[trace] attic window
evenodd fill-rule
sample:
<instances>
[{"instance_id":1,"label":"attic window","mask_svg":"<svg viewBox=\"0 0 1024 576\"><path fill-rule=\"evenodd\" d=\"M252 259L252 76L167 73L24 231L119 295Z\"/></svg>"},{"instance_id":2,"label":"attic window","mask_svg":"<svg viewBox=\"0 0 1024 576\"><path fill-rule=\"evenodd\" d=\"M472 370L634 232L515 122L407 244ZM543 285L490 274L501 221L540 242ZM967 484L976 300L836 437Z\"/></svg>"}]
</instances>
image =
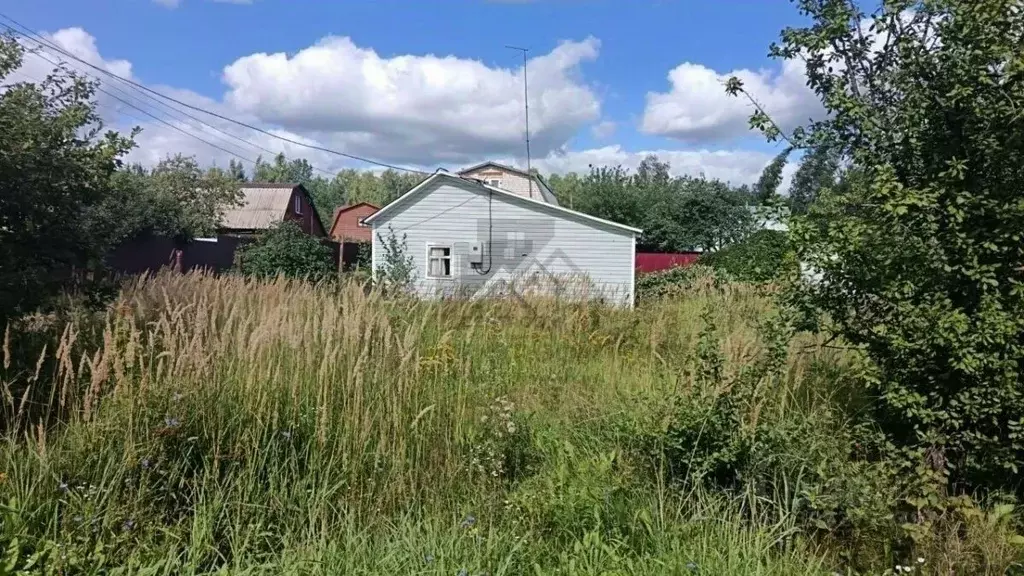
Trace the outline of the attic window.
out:
<instances>
[{"instance_id":1,"label":"attic window","mask_svg":"<svg viewBox=\"0 0 1024 576\"><path fill-rule=\"evenodd\" d=\"M499 179L493 178L488 180L488 184L491 186L499 188L501 187L501 180Z\"/></svg>"},{"instance_id":2,"label":"attic window","mask_svg":"<svg viewBox=\"0 0 1024 576\"><path fill-rule=\"evenodd\" d=\"M293 211L297 215L302 215L302 203L301 198L298 194L293 197L294 207Z\"/></svg>"},{"instance_id":3,"label":"attic window","mask_svg":"<svg viewBox=\"0 0 1024 576\"><path fill-rule=\"evenodd\" d=\"M363 218L359 218L357 222L357 226L362 227L369 227L369 226L366 222L366 217L361 217Z\"/></svg>"}]
</instances>

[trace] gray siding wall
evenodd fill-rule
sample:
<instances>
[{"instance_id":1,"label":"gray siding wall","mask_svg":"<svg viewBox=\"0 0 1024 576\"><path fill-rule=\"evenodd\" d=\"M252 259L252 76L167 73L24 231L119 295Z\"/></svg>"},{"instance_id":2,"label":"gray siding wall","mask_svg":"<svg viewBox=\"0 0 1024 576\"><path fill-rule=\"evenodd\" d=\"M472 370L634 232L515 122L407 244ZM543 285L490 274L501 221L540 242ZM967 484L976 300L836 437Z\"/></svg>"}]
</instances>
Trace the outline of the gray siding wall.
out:
<instances>
[{"instance_id":1,"label":"gray siding wall","mask_svg":"<svg viewBox=\"0 0 1024 576\"><path fill-rule=\"evenodd\" d=\"M526 201L488 192L478 186L440 179L408 199L405 205L373 222L373 269L378 270L383 260L382 236L386 238L391 229L400 240L405 235L407 253L412 256L416 267L415 289L422 296L496 296L516 292L556 294L570 298L599 298L622 305L633 305L635 240L632 232L592 222ZM427 252L430 245L452 246L452 279L427 278ZM470 248L475 243L484 243L483 267L475 268L470 265ZM486 253L489 236L491 251Z\"/></svg>"}]
</instances>

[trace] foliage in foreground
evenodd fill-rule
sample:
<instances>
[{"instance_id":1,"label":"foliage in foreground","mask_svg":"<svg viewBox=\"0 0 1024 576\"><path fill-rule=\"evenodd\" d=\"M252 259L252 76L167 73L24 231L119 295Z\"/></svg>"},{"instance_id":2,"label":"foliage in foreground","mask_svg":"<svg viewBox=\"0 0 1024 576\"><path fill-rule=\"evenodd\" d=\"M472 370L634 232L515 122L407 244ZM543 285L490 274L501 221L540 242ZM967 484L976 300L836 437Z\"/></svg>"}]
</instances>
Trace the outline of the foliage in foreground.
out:
<instances>
[{"instance_id":1,"label":"foliage in foreground","mask_svg":"<svg viewBox=\"0 0 1024 576\"><path fill-rule=\"evenodd\" d=\"M997 0L888 1L868 16L855 3L831 0L798 0L798 6L811 23L807 27L785 30L772 55L807 63L808 84L823 101L828 117L788 137L794 144L828 149L848 166L841 185L823 192L807 217L793 220L798 257L820 273L821 281L806 287L801 301L825 315L848 342L865 348L878 370L867 381L879 400L872 405L872 419L885 434L874 445L879 454L901 454L908 475L919 477L924 485L915 506L936 506L948 490L955 494L976 489L1024 495L1024 289L1020 273L1024 265L1024 151L1020 111L1024 104L1024 12L1019 3ZM750 120L773 139L782 135L762 110ZM735 78L728 85L733 94L744 90Z\"/></svg>"},{"instance_id":2,"label":"foliage in foreground","mask_svg":"<svg viewBox=\"0 0 1024 576\"><path fill-rule=\"evenodd\" d=\"M758 283L771 282L787 277L798 268L794 255L792 245L786 232L776 230L764 229L756 232L738 242L701 256L698 262L716 269L739 281Z\"/></svg>"},{"instance_id":3,"label":"foliage in foreground","mask_svg":"<svg viewBox=\"0 0 1024 576\"><path fill-rule=\"evenodd\" d=\"M297 223L285 220L258 236L255 242L241 246L235 256L235 268L243 274L263 278L271 278L281 275L291 278L297 278L317 281L330 278L336 271L331 249L315 237L304 233Z\"/></svg>"},{"instance_id":4,"label":"foliage in foreground","mask_svg":"<svg viewBox=\"0 0 1024 576\"><path fill-rule=\"evenodd\" d=\"M1015 561L1011 516L954 514L918 544L899 525L914 519L893 514L903 486L887 466L859 459L851 444L856 432L846 424L862 400L855 387L863 362L856 354L827 347L810 335L793 335L768 300L743 285L695 285L682 299L654 300L634 312L552 302L428 302L384 298L355 285L327 290L301 282L168 275L135 283L97 325L80 319L67 326L24 326L3 349L17 349L19 338L53 339L40 360L3 358L4 422L13 427L0 446L0 501L4 502L0 539L12 564L75 573L120 566L166 573L204 573L221 569L249 573L602 574L824 574L857 566L875 573L925 557L924 571L999 574ZM58 418L61 426L36 425Z\"/></svg>"}]
</instances>

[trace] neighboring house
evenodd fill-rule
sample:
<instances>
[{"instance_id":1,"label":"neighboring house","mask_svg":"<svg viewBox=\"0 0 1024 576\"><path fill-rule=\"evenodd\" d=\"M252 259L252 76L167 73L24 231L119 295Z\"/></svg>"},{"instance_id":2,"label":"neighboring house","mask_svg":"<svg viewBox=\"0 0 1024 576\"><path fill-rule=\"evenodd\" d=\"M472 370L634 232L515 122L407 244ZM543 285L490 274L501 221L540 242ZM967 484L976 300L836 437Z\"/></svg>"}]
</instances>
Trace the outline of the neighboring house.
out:
<instances>
[{"instance_id":1,"label":"neighboring house","mask_svg":"<svg viewBox=\"0 0 1024 576\"><path fill-rule=\"evenodd\" d=\"M641 230L587 215L467 178L438 172L365 220L373 230L372 266L376 275L385 264L385 242L393 233L400 243L404 238L406 254L412 258L414 268L413 289L424 297L448 296L476 297L520 293L528 286L530 290L570 297L596 298L631 307L634 301L635 241Z\"/></svg>"},{"instance_id":2,"label":"neighboring house","mask_svg":"<svg viewBox=\"0 0 1024 576\"><path fill-rule=\"evenodd\" d=\"M364 223L364 219L378 211L379 207L369 203L362 202L357 204L342 206L336 209L329 233L330 238L339 242L370 242L372 238L372 231L369 225Z\"/></svg>"},{"instance_id":3,"label":"neighboring house","mask_svg":"<svg viewBox=\"0 0 1024 576\"><path fill-rule=\"evenodd\" d=\"M511 167L493 162L484 162L458 172L459 176L481 180L486 184L521 196L558 206L558 200L553 192L539 175L534 174Z\"/></svg>"},{"instance_id":4,"label":"neighboring house","mask_svg":"<svg viewBox=\"0 0 1024 576\"><path fill-rule=\"evenodd\" d=\"M251 235L270 228L279 223L286 220L297 222L303 231L312 236L325 237L326 233L309 193L301 184L269 183L245 183L240 189L242 196L241 205L231 207L225 211L218 229L218 234L243 235Z\"/></svg>"}]
</instances>

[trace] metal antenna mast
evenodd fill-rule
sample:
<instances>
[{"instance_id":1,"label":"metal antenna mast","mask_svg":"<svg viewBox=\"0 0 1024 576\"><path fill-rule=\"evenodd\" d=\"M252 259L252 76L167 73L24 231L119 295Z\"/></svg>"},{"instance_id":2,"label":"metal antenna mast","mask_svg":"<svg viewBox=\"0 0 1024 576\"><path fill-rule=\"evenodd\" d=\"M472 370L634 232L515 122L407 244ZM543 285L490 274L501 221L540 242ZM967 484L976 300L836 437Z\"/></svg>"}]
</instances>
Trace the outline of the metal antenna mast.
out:
<instances>
[{"instance_id":1,"label":"metal antenna mast","mask_svg":"<svg viewBox=\"0 0 1024 576\"><path fill-rule=\"evenodd\" d=\"M529 180L529 193L532 198L532 183L533 185L530 148L529 112L528 95L527 60L528 48L516 47L517 46L506 45L506 48L522 52L523 58L524 94L525 118L525 133L526 149L527 171L531 176Z\"/></svg>"}]
</instances>

